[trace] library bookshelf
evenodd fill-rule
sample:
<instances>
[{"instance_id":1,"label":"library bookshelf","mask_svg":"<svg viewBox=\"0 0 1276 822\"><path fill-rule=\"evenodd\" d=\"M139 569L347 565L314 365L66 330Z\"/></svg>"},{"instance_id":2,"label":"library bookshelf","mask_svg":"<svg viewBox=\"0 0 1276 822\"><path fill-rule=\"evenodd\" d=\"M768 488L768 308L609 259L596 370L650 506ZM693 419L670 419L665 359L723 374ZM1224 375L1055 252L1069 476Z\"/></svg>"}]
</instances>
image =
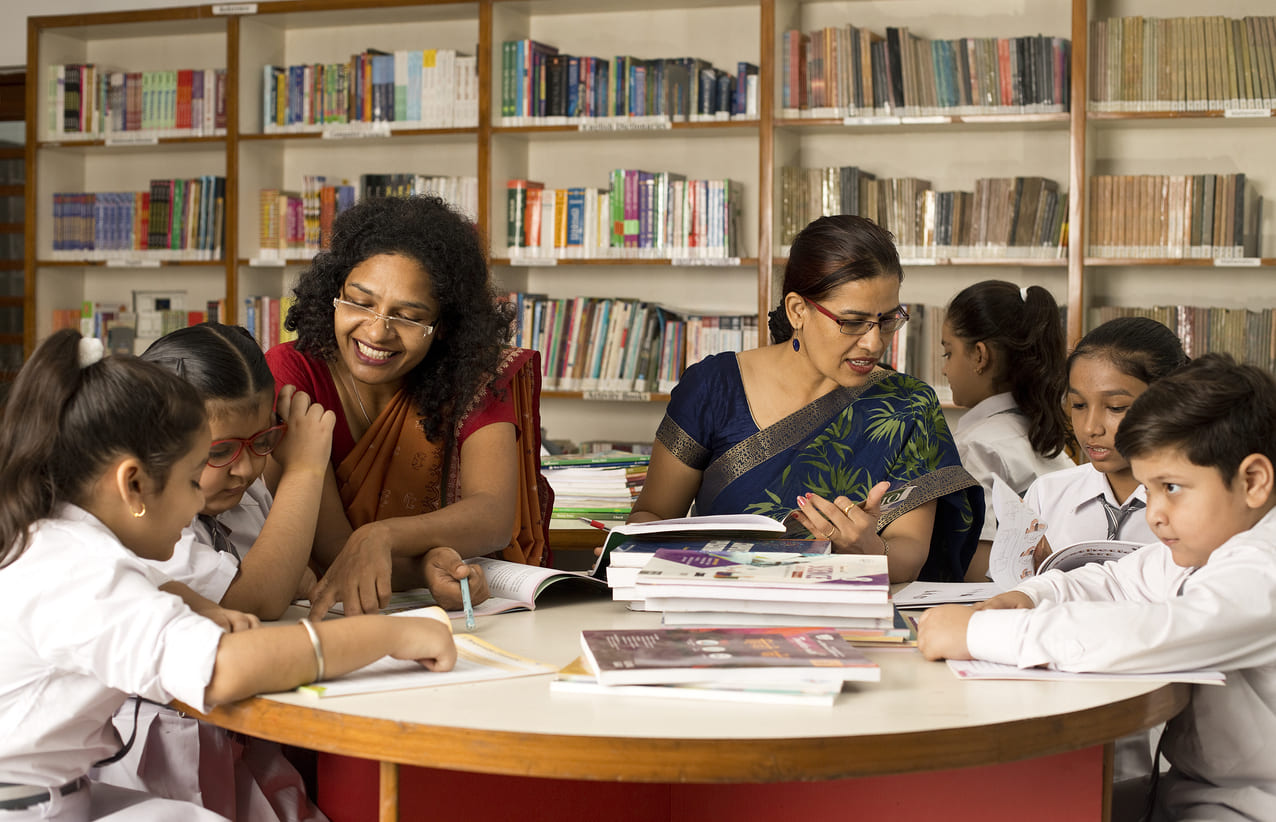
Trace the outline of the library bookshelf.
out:
<instances>
[{"instance_id":1,"label":"library bookshelf","mask_svg":"<svg viewBox=\"0 0 1276 822\"><path fill-rule=\"evenodd\" d=\"M856 166L881 178L923 177L936 191L972 189L983 178L1033 176L1054 180L1066 195L1067 230L1055 255L934 253L905 258L904 301L942 306L964 285L989 277L1045 285L1066 308L1069 340L1079 339L1097 306L1212 302L1252 308L1274 266L1273 209L1265 210L1261 247L1245 259L1090 253L1096 208L1088 182L1099 175L1225 175L1243 172L1260 193L1276 193L1276 171L1266 147L1275 133L1270 99L1183 110L1098 110L1091 59L1116 41L1110 27L1102 44L1088 42L1099 21L1148 15L1190 17L1200 12L1190 0L1028 0L985 0L959 8L938 0L657 0L638 4L616 0L296 0L40 17L28 22L26 281L24 340L28 352L51 328L52 309L123 300L134 290L185 292L188 308L224 299L226 320L242 321L245 296L283 296L306 262L265 258L258 249L259 189L300 189L308 174L338 180L391 171L476 177L475 218L488 237L494 278L502 290L560 297L593 296L653 301L688 308L756 316L764 339L767 311L777 303L785 259L783 169ZM850 24L879 33L895 26L929 39L1046 37L1070 42L1063 73L1070 104L1061 110L957 110L882 117L793 107L785 89L787 32L814 32ZM621 167L672 171L691 177L735 180L744 191L737 254L724 261L601 256L538 260L511 253L506 236L507 180L539 180L549 187L606 187L610 170ZM523 40L552 44L566 55L694 56L732 71L742 62L756 66L757 100L747 113L704 121L670 121L648 129L598 129L567 119L504 117L503 43ZM476 58L477 121L439 126L410 122L362 131L270 131L263 122L263 68L337 62L368 49L447 49ZM142 190L152 178L224 177L224 234L215 259L77 260L54 254L53 193ZM88 63L134 73L189 68L224 70L224 127L205 133L130 140L52 133L50 66ZM668 396L666 392L551 390L545 394L547 424L580 439L649 439ZM1237 20L1264 12L1256 0L1220 0L1210 11ZM1202 277L1204 267L1232 269Z\"/></svg>"}]
</instances>

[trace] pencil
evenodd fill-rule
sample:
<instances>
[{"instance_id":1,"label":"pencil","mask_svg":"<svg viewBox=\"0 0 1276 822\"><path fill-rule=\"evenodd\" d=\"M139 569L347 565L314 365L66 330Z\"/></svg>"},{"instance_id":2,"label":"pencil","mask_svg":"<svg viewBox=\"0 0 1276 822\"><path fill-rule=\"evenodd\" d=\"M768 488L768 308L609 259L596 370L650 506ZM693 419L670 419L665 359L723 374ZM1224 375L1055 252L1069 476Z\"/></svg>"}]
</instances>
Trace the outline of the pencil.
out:
<instances>
[{"instance_id":1,"label":"pencil","mask_svg":"<svg viewBox=\"0 0 1276 822\"><path fill-rule=\"evenodd\" d=\"M472 602L469 582L468 578L461 578L460 583L463 605L465 616L465 625L467 631L474 631L476 624Z\"/></svg>"}]
</instances>

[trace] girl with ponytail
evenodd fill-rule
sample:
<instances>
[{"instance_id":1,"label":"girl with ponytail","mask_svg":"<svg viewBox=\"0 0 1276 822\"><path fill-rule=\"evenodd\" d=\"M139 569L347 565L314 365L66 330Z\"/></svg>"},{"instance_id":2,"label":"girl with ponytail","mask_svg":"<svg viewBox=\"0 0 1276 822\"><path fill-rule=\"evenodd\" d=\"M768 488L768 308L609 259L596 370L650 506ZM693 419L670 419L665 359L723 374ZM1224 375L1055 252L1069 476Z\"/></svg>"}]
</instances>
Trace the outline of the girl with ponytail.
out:
<instances>
[{"instance_id":1,"label":"girl with ponytail","mask_svg":"<svg viewBox=\"0 0 1276 822\"><path fill-rule=\"evenodd\" d=\"M455 651L446 620L360 616L329 623L260 628L257 619L190 595L190 601L158 589L166 579L144 560L168 560L183 529L206 504L200 481L209 457L211 437L203 400L192 386L166 368L124 355L102 359L102 344L68 330L57 332L40 345L19 374L0 418L0 660L0 822L51 819L79 822L91 819L206 820L225 818L192 804L158 798L88 780L89 769L123 755L111 717L131 693L162 704L177 699L201 711L210 706L345 673L388 654L445 670L454 665Z\"/></svg>"},{"instance_id":2,"label":"girl with ponytail","mask_svg":"<svg viewBox=\"0 0 1276 822\"><path fill-rule=\"evenodd\" d=\"M997 527L991 504L992 477L996 473L1021 496L1039 475L1075 465L1064 450L1069 440L1067 421L1060 401L1065 387L1065 343L1059 308L1049 291L1037 285L1022 289L1006 281L988 280L966 287L950 302L941 334L945 375L951 385L954 405L968 409L955 426L954 435L962 464L984 486L985 516L979 546L966 576L969 581L983 581L987 572L989 549Z\"/></svg>"}]
</instances>

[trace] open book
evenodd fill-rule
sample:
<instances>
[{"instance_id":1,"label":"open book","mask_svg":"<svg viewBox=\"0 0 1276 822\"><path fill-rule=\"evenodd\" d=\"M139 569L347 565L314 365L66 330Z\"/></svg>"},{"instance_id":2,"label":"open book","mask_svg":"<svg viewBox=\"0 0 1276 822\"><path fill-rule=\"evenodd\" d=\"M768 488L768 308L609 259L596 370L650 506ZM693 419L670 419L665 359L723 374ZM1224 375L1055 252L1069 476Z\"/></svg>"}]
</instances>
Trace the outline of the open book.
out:
<instances>
[{"instance_id":1,"label":"open book","mask_svg":"<svg viewBox=\"0 0 1276 822\"><path fill-rule=\"evenodd\" d=\"M1226 678L1224 672L1213 670L1172 671L1148 673L1096 672L1069 672L1040 667L1023 668L981 660L947 660L948 667L960 679L1065 680L1096 681L1153 681L1184 682L1196 684L1225 684Z\"/></svg>"},{"instance_id":2,"label":"open book","mask_svg":"<svg viewBox=\"0 0 1276 822\"><path fill-rule=\"evenodd\" d=\"M470 564L482 567L488 583L491 596L473 608L474 616L484 616L520 610L534 610L537 598L547 589L556 585L561 587L571 585L607 592L606 581L586 573L560 570L485 558L469 560ZM437 603L428 589L419 588L392 594L390 604L381 611L388 614L426 607ZM343 615L343 603L337 603L329 612ZM464 618L464 611L448 611L452 619Z\"/></svg>"},{"instance_id":3,"label":"open book","mask_svg":"<svg viewBox=\"0 0 1276 822\"><path fill-rule=\"evenodd\" d=\"M1091 562L1106 562L1126 555L1141 547L1140 543L1104 540L1085 541L1057 548L1034 570L1034 553L1046 533L1047 523L1034 511L998 475L993 475L992 502L998 525L997 531L990 551L989 576L1000 589L1007 590L1033 575L1056 569L1067 571Z\"/></svg>"}]
</instances>

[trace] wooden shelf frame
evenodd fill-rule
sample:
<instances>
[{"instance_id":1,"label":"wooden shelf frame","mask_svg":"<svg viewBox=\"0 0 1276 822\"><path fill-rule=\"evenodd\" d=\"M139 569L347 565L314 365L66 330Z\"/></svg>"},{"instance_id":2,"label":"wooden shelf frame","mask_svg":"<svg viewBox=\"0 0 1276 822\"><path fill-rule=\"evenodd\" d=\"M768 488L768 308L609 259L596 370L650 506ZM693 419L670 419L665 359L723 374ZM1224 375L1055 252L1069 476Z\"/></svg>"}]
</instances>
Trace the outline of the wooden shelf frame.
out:
<instances>
[{"instance_id":1,"label":"wooden shelf frame","mask_svg":"<svg viewBox=\"0 0 1276 822\"><path fill-rule=\"evenodd\" d=\"M40 256L36 228L48 215L37 214L39 157L57 152L78 152L98 163L118 152L191 150L222 155L226 180L225 259L213 262L163 262L161 267L221 269L228 321L237 319L243 274L304 266L306 261L287 261L284 266L252 266L253 238L240 236L241 188L257 185L245 177L242 153L250 146L256 151L319 145L324 137L316 132L264 134L241 123L240 108L260 73L245 55L245 27L259 23L289 27L336 25L325 21L356 21L360 14L407 20L442 18L453 21L475 20L479 95L477 128L391 129L389 136L369 138L366 145L381 151L423 142L473 144L478 182L477 221L492 235L498 235L504 203L497 201L496 161L510 141L580 141L606 150L610 137L691 140L740 137L757 140L757 186L745 194L756 219L754 256L741 259L739 268L756 274L756 310L762 330L773 301L773 280L785 261L774 255L777 136L832 135L854 140L861 135L914 134L938 135L990 131L1067 131L1068 246L1066 259L942 258L933 265L967 269L1065 269L1069 343L1082 336L1088 306L1087 275L1089 269L1156 267L1190 268L1214 265L1210 260L1120 260L1087 256L1088 128L1181 126L1229 127L1238 123L1221 111L1116 113L1087 111L1090 0L1070 0L1071 112L1059 114L952 115L946 123L908 122L892 125L846 123L838 118L787 117L777 104L779 19L795 0L663 0L652 9L747 8L758 20L759 111L756 119L672 124L668 130L592 131L570 124L500 125L497 76L499 70L498 13L543 16L633 11L632 4L565 0L275 0L255 4L255 14L219 16L212 5L34 17L27 22L26 171L25 247L27 296L24 305L25 347L34 348L39 312L34 294L41 270L106 268L106 263L53 261ZM225 136L167 137L148 146L107 145L107 140L50 140L40 130L45 94L39 80L41 67L51 61L41 48L46 34L90 41L135 35L139 27L148 33L185 32L223 36L227 85ZM557 259L539 267L628 269L672 266L667 259ZM500 268L538 267L538 263L493 256L492 265ZM1266 127L1271 123L1245 118L1244 127ZM1276 259L1264 258L1258 265L1265 270L1276 266ZM0 195L15 196L20 187L4 186Z\"/></svg>"}]
</instances>

